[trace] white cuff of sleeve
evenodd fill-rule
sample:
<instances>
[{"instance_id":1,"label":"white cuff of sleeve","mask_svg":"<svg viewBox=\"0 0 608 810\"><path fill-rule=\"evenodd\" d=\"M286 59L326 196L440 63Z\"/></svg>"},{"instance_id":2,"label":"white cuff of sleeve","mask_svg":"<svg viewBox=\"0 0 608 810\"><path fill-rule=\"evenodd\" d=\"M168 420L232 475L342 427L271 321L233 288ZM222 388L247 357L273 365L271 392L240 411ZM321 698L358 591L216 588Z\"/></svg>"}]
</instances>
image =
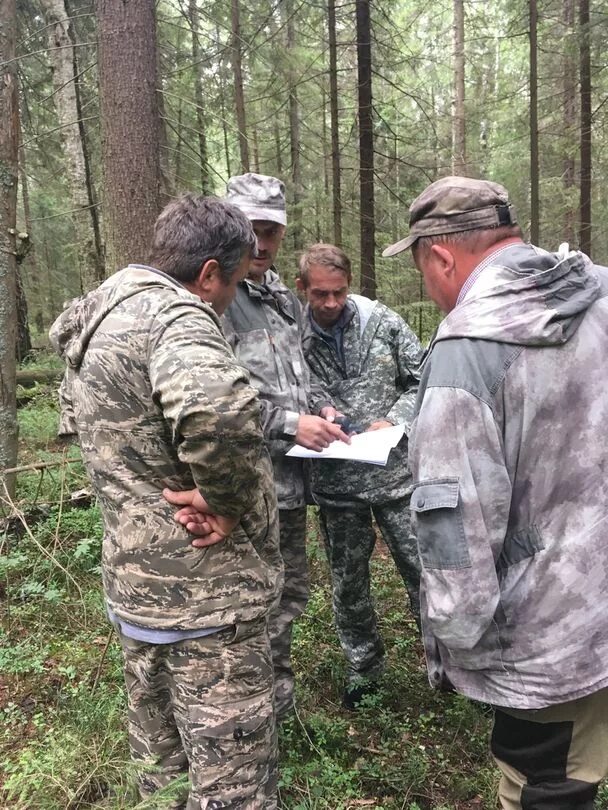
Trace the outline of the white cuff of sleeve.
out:
<instances>
[{"instance_id":1,"label":"white cuff of sleeve","mask_svg":"<svg viewBox=\"0 0 608 810\"><path fill-rule=\"evenodd\" d=\"M294 438L297 432L300 415L299 413L290 411L286 411L285 413L284 434L290 436Z\"/></svg>"}]
</instances>

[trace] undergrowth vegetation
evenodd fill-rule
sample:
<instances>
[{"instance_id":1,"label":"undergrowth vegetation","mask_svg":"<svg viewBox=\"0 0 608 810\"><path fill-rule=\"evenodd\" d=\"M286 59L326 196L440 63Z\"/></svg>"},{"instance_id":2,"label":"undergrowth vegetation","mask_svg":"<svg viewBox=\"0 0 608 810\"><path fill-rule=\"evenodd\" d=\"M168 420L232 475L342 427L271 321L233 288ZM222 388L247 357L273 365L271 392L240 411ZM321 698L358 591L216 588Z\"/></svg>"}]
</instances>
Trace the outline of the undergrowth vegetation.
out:
<instances>
[{"instance_id":1,"label":"undergrowth vegetation","mask_svg":"<svg viewBox=\"0 0 608 810\"><path fill-rule=\"evenodd\" d=\"M169 808L170 795L141 803L135 792L126 734L126 709L119 649L106 618L100 584L101 519L97 506L81 495L74 503L69 495L87 485L76 447L66 448L55 442L57 413L52 392L39 392L20 412L23 464L58 462L58 466L27 470L19 475L17 500L2 540L0 578L3 612L0 652L0 807L21 810ZM458 810L496 807L496 775L487 752L489 719L480 708L457 696L436 694L429 689L416 627L405 605L405 592L390 559L381 548L373 559L374 587L389 664L379 693L367 698L358 713L348 713L339 706L345 666L333 629L327 566L311 513L310 556L313 590L307 611L297 625L294 642L295 666L298 674L297 713L281 727L280 807L296 810L351 810L364 807L379 810ZM606 795L599 806L608 808Z\"/></svg>"}]
</instances>

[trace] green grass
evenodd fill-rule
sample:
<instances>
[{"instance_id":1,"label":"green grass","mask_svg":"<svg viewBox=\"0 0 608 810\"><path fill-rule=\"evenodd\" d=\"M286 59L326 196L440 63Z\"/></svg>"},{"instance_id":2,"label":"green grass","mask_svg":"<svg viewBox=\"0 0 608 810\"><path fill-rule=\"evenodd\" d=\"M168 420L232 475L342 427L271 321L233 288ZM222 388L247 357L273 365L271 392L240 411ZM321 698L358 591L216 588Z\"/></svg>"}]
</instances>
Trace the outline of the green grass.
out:
<instances>
[{"instance_id":1,"label":"green grass","mask_svg":"<svg viewBox=\"0 0 608 810\"><path fill-rule=\"evenodd\" d=\"M19 483L21 506L30 517L27 532L17 520L3 539L0 557L0 586L4 607L0 644L0 806L17 810L63 810L91 808L118 810L168 807L170 796L144 804L136 798L126 735L125 699L119 649L106 620L100 584L99 561L102 531L98 508L76 509L63 502L71 489L84 481L79 463L21 475ZM389 663L380 690L355 714L339 707L346 666L333 629L327 565L311 516L309 554L312 588L309 606L294 632L294 663L297 674L297 713L281 726L280 806L292 810L478 810L495 808L497 775L488 753L489 719L472 703L456 695L440 695L429 688L416 629L405 605L405 591L390 559L381 554L373 558L374 590ZM61 460L64 450L52 444L57 411L47 395L21 411L22 436L32 457ZM608 789L602 788L597 810L608 809ZM48 504L38 512L32 510L34 502ZM44 486L33 483L46 476Z\"/></svg>"}]
</instances>

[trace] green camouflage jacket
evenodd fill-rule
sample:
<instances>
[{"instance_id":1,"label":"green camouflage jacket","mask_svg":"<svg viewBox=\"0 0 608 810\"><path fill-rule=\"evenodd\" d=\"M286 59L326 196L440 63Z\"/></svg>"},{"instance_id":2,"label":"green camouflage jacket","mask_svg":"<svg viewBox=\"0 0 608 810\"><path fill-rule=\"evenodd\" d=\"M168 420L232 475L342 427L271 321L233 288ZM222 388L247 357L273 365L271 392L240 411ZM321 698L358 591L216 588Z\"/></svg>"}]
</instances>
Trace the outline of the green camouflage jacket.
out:
<instances>
[{"instance_id":1,"label":"green camouflage jacket","mask_svg":"<svg viewBox=\"0 0 608 810\"><path fill-rule=\"evenodd\" d=\"M258 397L222 334L218 318L209 307L174 280L151 268L132 265L110 277L96 290L71 305L51 327L51 341L68 365L62 389L63 431L77 428L84 459L103 513L105 529L102 557L103 582L109 607L123 621L156 629L203 629L255 619L268 611L280 589L282 573L278 547L278 521L271 466L260 429ZM196 485L216 513L240 518L238 526L226 540L205 549L193 548L190 534L173 519L175 509L162 498L162 488L187 489Z\"/></svg>"},{"instance_id":2,"label":"green camouflage jacket","mask_svg":"<svg viewBox=\"0 0 608 810\"><path fill-rule=\"evenodd\" d=\"M250 371L251 383L259 392L262 409L262 428L273 463L278 500L280 508L290 509L305 505L305 486L308 469L301 459L286 458L285 453L294 443L299 416L308 413L318 414L322 407L331 404L326 393L311 381L311 375L302 353L302 311L300 303L294 293L285 286L272 269L265 273L263 286L247 280L238 286L235 298L223 317L223 329L238 359Z\"/></svg>"},{"instance_id":3,"label":"green camouflage jacket","mask_svg":"<svg viewBox=\"0 0 608 810\"><path fill-rule=\"evenodd\" d=\"M419 379L419 367L423 352L420 342L400 316L379 302L351 294L346 302L353 315L344 328L343 345L345 363L344 368L334 348L312 329L308 307L305 312L304 353L315 380L328 393L336 407L364 429L375 421L385 420L404 425L408 434L413 417ZM313 461L312 489L316 499L321 505L326 499L336 505L342 498L347 501L356 498L373 504L401 497L407 493L411 480L407 463L407 438L405 437L391 453L385 468L362 463L339 461Z\"/></svg>"}]
</instances>

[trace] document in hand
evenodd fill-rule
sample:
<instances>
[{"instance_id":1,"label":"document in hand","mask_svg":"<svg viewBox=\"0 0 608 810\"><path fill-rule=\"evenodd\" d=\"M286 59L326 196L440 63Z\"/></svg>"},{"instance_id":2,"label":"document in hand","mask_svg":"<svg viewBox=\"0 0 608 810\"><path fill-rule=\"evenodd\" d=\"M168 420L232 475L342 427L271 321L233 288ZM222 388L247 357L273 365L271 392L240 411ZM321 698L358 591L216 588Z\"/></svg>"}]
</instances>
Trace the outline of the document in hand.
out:
<instances>
[{"instance_id":1,"label":"document in hand","mask_svg":"<svg viewBox=\"0 0 608 810\"><path fill-rule=\"evenodd\" d=\"M385 466L390 452L399 442L404 434L405 425L399 425L351 436L351 445L339 441L333 441L328 447L321 451L310 450L297 444L285 454L290 457L321 459L336 459L357 461Z\"/></svg>"}]
</instances>

